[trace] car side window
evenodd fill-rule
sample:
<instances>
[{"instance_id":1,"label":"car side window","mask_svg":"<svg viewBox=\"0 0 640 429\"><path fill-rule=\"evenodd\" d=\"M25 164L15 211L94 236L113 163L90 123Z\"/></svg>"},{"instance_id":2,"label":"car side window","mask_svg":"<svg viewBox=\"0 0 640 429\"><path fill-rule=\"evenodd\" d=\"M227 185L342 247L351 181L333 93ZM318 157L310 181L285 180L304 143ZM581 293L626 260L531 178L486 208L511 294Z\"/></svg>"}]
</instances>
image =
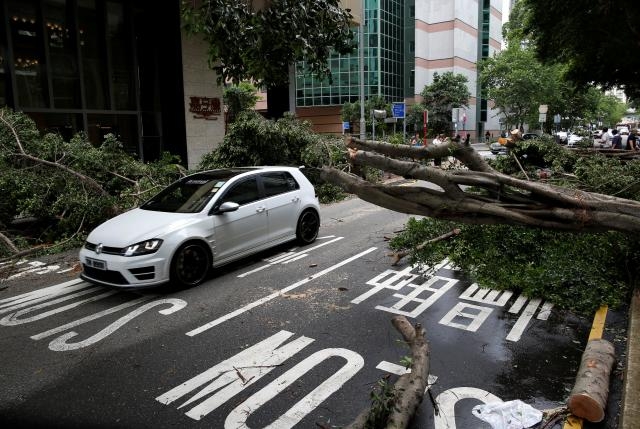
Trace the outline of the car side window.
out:
<instances>
[{"instance_id":1,"label":"car side window","mask_svg":"<svg viewBox=\"0 0 640 429\"><path fill-rule=\"evenodd\" d=\"M261 174L263 184L266 196L268 197L292 191L300 188L299 184L291 174L287 172L269 172Z\"/></svg>"},{"instance_id":2,"label":"car side window","mask_svg":"<svg viewBox=\"0 0 640 429\"><path fill-rule=\"evenodd\" d=\"M221 202L234 202L240 205L247 204L259 200L260 196L256 177L254 177L242 181L242 182L235 184L226 192Z\"/></svg>"}]
</instances>

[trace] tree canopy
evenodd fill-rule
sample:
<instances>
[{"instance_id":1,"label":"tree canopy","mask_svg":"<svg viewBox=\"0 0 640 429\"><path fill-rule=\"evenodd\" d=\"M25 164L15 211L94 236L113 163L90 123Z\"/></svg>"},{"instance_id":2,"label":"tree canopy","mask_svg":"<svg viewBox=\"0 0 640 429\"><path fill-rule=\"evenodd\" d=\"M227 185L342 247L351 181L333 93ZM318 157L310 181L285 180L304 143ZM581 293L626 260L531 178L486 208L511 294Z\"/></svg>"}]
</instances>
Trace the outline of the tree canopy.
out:
<instances>
[{"instance_id":1,"label":"tree canopy","mask_svg":"<svg viewBox=\"0 0 640 429\"><path fill-rule=\"evenodd\" d=\"M479 64L481 85L485 88L487 97L493 101L508 127L522 127L525 123L536 128L538 121L538 107L542 104L548 105L548 112L544 126L547 133L554 127L553 116L560 113L562 120L560 125L564 128L571 128L577 125L595 124L599 122L612 125L621 119L627 106L614 96L605 95L601 89L589 84L579 87L567 78L567 66L563 64L544 65L536 58L534 50L527 43L521 43L519 30L511 28L505 32L511 41L507 48L490 58L485 59Z\"/></svg>"},{"instance_id":2,"label":"tree canopy","mask_svg":"<svg viewBox=\"0 0 640 429\"><path fill-rule=\"evenodd\" d=\"M516 4L516 14L510 17L511 27L521 32L520 36L525 38L534 45L540 59L547 63L565 63L568 67L568 77L575 82L581 84L594 83L606 88L613 87L622 87L630 98L640 97L640 57L634 54L640 46L640 3L635 0L578 0L566 1L544 0L519 0Z\"/></svg>"},{"instance_id":3,"label":"tree canopy","mask_svg":"<svg viewBox=\"0 0 640 429\"><path fill-rule=\"evenodd\" d=\"M423 109L428 110L428 122L429 130L435 133L449 133L451 126L451 116L452 108L462 107L466 107L471 95L467 86L468 79L463 74L455 74L450 71L440 74L436 72L433 77L433 81L430 85L426 85L420 94L422 98L422 102L415 106L413 110L421 113ZM410 113L408 123L422 123L422 117L415 114Z\"/></svg>"},{"instance_id":4,"label":"tree canopy","mask_svg":"<svg viewBox=\"0 0 640 429\"><path fill-rule=\"evenodd\" d=\"M342 54L351 52L356 44L349 26L353 15L340 7L339 0L272 0L268 1L204 0L196 8L189 2L183 2L182 16L186 33L200 35L209 45L208 56L210 66L218 72L219 82L251 80L268 87L280 86L287 83L289 78L289 66L304 59L309 70L320 77L330 76L328 61L332 49Z\"/></svg>"}]
</instances>

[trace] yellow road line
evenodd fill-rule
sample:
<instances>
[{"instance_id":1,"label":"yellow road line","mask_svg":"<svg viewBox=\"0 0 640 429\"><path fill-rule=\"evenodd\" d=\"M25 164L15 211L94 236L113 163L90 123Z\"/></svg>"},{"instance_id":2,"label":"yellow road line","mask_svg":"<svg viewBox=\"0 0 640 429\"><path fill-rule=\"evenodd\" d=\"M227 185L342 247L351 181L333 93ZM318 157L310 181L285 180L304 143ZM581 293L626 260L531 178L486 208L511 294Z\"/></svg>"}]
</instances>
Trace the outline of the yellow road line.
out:
<instances>
[{"instance_id":1,"label":"yellow road line","mask_svg":"<svg viewBox=\"0 0 640 429\"><path fill-rule=\"evenodd\" d=\"M608 308L607 306L601 306L595 313L593 321L588 340L601 339L604 329ZM582 429L583 425L583 421L581 418L571 415L567 419L564 424L563 429Z\"/></svg>"},{"instance_id":2,"label":"yellow road line","mask_svg":"<svg viewBox=\"0 0 640 429\"><path fill-rule=\"evenodd\" d=\"M588 340L598 339L602 338L608 307L606 306L601 306L597 311L595 315Z\"/></svg>"}]
</instances>

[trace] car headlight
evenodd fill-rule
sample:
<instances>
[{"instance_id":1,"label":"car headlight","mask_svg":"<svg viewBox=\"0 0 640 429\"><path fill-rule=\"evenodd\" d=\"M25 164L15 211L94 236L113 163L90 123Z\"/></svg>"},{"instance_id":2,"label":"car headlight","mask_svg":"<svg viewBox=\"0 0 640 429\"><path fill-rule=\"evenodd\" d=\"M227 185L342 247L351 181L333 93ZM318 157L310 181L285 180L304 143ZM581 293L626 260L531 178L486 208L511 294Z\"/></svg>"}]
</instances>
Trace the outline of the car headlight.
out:
<instances>
[{"instance_id":1,"label":"car headlight","mask_svg":"<svg viewBox=\"0 0 640 429\"><path fill-rule=\"evenodd\" d=\"M160 247L163 241L159 239L151 239L131 245L123 249L124 251L123 256L137 256L155 253Z\"/></svg>"}]
</instances>

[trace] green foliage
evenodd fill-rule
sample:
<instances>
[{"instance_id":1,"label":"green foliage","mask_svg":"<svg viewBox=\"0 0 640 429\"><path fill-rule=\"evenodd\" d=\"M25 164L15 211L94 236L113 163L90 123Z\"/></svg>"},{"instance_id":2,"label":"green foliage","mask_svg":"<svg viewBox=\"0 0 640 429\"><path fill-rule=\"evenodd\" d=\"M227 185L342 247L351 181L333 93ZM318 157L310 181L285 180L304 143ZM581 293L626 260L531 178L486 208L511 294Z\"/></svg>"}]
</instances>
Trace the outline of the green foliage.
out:
<instances>
[{"instance_id":1,"label":"green foliage","mask_svg":"<svg viewBox=\"0 0 640 429\"><path fill-rule=\"evenodd\" d=\"M422 103L418 103L408 107L406 114L407 130L412 130L415 132L419 132L422 138L424 126L424 112L426 108ZM432 129L428 127L427 132L428 136L434 136L435 134Z\"/></svg>"},{"instance_id":2,"label":"green foliage","mask_svg":"<svg viewBox=\"0 0 640 429\"><path fill-rule=\"evenodd\" d=\"M588 314L602 304L614 307L627 300L630 289L637 284L640 273L640 240L636 237L614 232L596 234L562 232L505 225L469 225L427 218L419 220L410 219L404 232L393 239L390 244L393 249L414 249L419 244L457 228L462 232L453 239L434 242L420 251L412 251L411 260L433 266L446 257L463 270L471 279L484 287L502 290L507 289L533 297L543 297L561 307ZM640 201L640 161L627 162L598 155L582 157L546 138L519 142L512 151L530 177L537 178L538 172L544 169L550 173L548 183ZM494 167L507 174L525 178L513 156L500 157L493 163Z\"/></svg>"},{"instance_id":3,"label":"green foliage","mask_svg":"<svg viewBox=\"0 0 640 429\"><path fill-rule=\"evenodd\" d=\"M394 407L395 397L394 386L385 379L382 379L377 382L377 385L370 394L371 400L371 408L366 422L364 426L365 429L373 429L386 427L388 418Z\"/></svg>"},{"instance_id":4,"label":"green foliage","mask_svg":"<svg viewBox=\"0 0 640 429\"><path fill-rule=\"evenodd\" d=\"M301 156L306 146L317 143L320 138L312 132L310 123L301 121L291 117L284 117L276 121L266 120L258 114L252 111L242 113L230 127L222 143L217 149L203 157L198 167L199 169L220 168L235 166L274 165L299 165L303 163Z\"/></svg>"},{"instance_id":5,"label":"green foliage","mask_svg":"<svg viewBox=\"0 0 640 429\"><path fill-rule=\"evenodd\" d=\"M386 98L380 95L374 95L365 100L364 116L365 114L365 133L371 135L372 125L371 110L385 110L387 113L387 117L392 117L391 104L387 102ZM341 111L341 120L350 122L353 130L357 129L359 134L361 109L360 110L361 101L355 101L357 102L343 104ZM376 139L385 132L386 133L393 129L393 124L389 124L385 123L381 120L376 120Z\"/></svg>"},{"instance_id":6,"label":"green foliage","mask_svg":"<svg viewBox=\"0 0 640 429\"><path fill-rule=\"evenodd\" d=\"M328 183L315 183L314 187L320 203L324 204L328 204L334 202L340 201L346 198L347 194L343 190L341 187Z\"/></svg>"},{"instance_id":7,"label":"green foliage","mask_svg":"<svg viewBox=\"0 0 640 429\"><path fill-rule=\"evenodd\" d=\"M408 223L405 232L391 241L392 249L411 248L416 244L450 231L455 227L461 229L461 233L453 239L436 242L422 251L411 253L412 261L433 265L448 257L450 261L460 268L474 281L486 288L501 290L507 289L531 297L543 297L561 307L588 314L604 303L614 307L626 301L632 283L637 276L640 247L637 242L618 233L588 234L564 233L504 225L462 225L426 218L421 220L412 219Z\"/></svg>"},{"instance_id":8,"label":"green foliage","mask_svg":"<svg viewBox=\"0 0 640 429\"><path fill-rule=\"evenodd\" d=\"M180 172L176 158L166 154L157 162L145 164L136 160L124 151L120 142L112 135L107 135L100 147L94 147L82 133L75 135L68 143L58 134L46 134L41 136L33 121L24 114L2 109L0 115L0 189L3 197L0 201L0 228L7 235L26 246L44 243L53 243L75 234L81 236L93 227L116 213L132 208L151 196L154 192L177 178ZM13 226L15 219L34 219L28 224L28 229ZM13 134L11 128L15 129L18 141Z\"/></svg>"},{"instance_id":9,"label":"green foliage","mask_svg":"<svg viewBox=\"0 0 640 429\"><path fill-rule=\"evenodd\" d=\"M508 47L491 58L484 59L479 65L481 83L486 92L487 98L493 100L501 115L505 120L508 128L521 127L525 124L537 124L539 120L538 108L542 103L549 107L544 127L549 133L554 127L553 118L556 113L561 114L562 120L560 126L565 129L573 128L577 125L587 125L602 121L606 124L616 124L625 113L626 105L620 102L616 97L605 95L601 89L591 85L577 85L567 78L568 64L558 64L544 65L537 58L534 48L526 43L521 43L520 37L524 37L522 23L512 23L505 26L510 38ZM519 2L514 11L518 14L524 11ZM531 17L525 12L526 17L524 22Z\"/></svg>"},{"instance_id":10,"label":"green foliage","mask_svg":"<svg viewBox=\"0 0 640 429\"><path fill-rule=\"evenodd\" d=\"M209 64L219 75L219 83L230 81L237 82L252 79L260 85L278 86L288 83L288 66L304 60L309 71L320 77L330 76L328 62L332 49L342 54L350 53L356 45L350 26L352 15L340 7L340 0L275 0L268 2L266 7L261 10L252 10L252 2L239 2L235 0L204 0L195 7L193 2L182 1L182 17L186 33L200 35L209 45Z\"/></svg>"},{"instance_id":11,"label":"green foliage","mask_svg":"<svg viewBox=\"0 0 640 429\"><path fill-rule=\"evenodd\" d=\"M237 85L233 85L229 86L224 89L223 98L225 106L228 108L227 117L228 122L234 122L236 117L242 112L254 109L257 102L260 98L257 94L257 88L248 82L241 82Z\"/></svg>"},{"instance_id":12,"label":"green foliage","mask_svg":"<svg viewBox=\"0 0 640 429\"><path fill-rule=\"evenodd\" d=\"M528 9L527 14L531 17L524 22L522 32L536 51L538 56L546 63L560 63L567 64L570 79L580 84L587 85L595 83L604 87L624 87L627 95L635 99L640 92L640 84L637 73L640 61L636 55L625 55L621 67L610 66L618 60L618 54L627 52L629 46L634 46L637 42L637 24L640 18L640 3L634 0L575 0L571 1L539 0L521 0L522 7Z\"/></svg>"},{"instance_id":13,"label":"green foliage","mask_svg":"<svg viewBox=\"0 0 640 429\"><path fill-rule=\"evenodd\" d=\"M423 99L422 104L424 108L428 110L428 127L434 133L447 133L451 128L451 112L453 107L466 107L469 99L471 95L467 87L468 79L463 75L447 71L442 74L434 73L432 85L426 85L421 93ZM414 114L412 119L417 120ZM422 118L420 118L420 123L422 123Z\"/></svg>"},{"instance_id":14,"label":"green foliage","mask_svg":"<svg viewBox=\"0 0 640 429\"><path fill-rule=\"evenodd\" d=\"M236 166L267 165L287 165L298 166L302 165L319 167L329 165L343 169L348 165L341 137L316 135L312 132L310 123L290 117L285 117L276 121L266 119L254 112L243 112L231 126L221 145L216 150L204 155L197 169L222 168ZM334 185L318 182L310 175L310 179L314 184L320 203L328 203L343 199L346 195L342 189Z\"/></svg>"}]
</instances>

